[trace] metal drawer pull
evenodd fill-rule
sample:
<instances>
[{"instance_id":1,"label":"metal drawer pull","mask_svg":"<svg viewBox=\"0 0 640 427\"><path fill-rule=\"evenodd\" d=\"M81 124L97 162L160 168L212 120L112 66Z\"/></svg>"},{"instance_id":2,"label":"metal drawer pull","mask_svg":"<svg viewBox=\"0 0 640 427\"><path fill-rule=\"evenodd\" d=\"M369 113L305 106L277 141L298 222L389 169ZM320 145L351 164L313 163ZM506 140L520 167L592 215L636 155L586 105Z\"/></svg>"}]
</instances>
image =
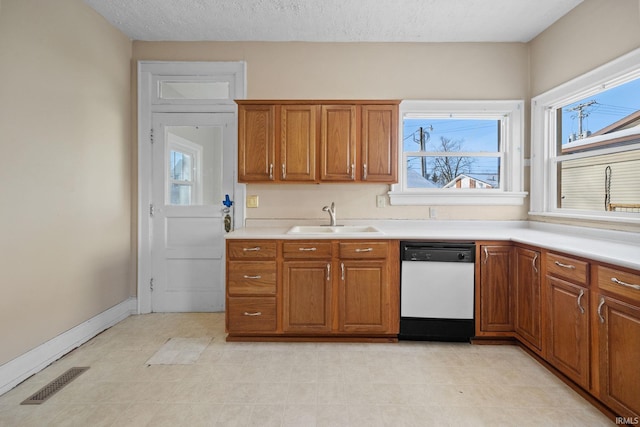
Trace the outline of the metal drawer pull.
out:
<instances>
[{"instance_id":1,"label":"metal drawer pull","mask_svg":"<svg viewBox=\"0 0 640 427\"><path fill-rule=\"evenodd\" d=\"M363 167L363 180L366 180L367 178L367 173L368 175L367 168L367 164L364 164Z\"/></svg>"},{"instance_id":2,"label":"metal drawer pull","mask_svg":"<svg viewBox=\"0 0 640 427\"><path fill-rule=\"evenodd\" d=\"M484 250L485 258L483 263L486 264L488 260L489 256L488 251L486 247L484 247Z\"/></svg>"},{"instance_id":3,"label":"metal drawer pull","mask_svg":"<svg viewBox=\"0 0 640 427\"><path fill-rule=\"evenodd\" d=\"M355 178L355 164L352 163L351 166L351 179L354 180Z\"/></svg>"},{"instance_id":4,"label":"metal drawer pull","mask_svg":"<svg viewBox=\"0 0 640 427\"><path fill-rule=\"evenodd\" d=\"M263 314L260 312L253 312L255 313L244 312L244 316L260 316Z\"/></svg>"},{"instance_id":5,"label":"metal drawer pull","mask_svg":"<svg viewBox=\"0 0 640 427\"><path fill-rule=\"evenodd\" d=\"M345 268L344 263L341 263L341 280L344 281L345 279Z\"/></svg>"},{"instance_id":6,"label":"metal drawer pull","mask_svg":"<svg viewBox=\"0 0 640 427\"><path fill-rule=\"evenodd\" d=\"M640 290L640 285L628 283L621 281L618 279L614 277L610 279L612 280L611 281L617 284L627 287L637 290Z\"/></svg>"},{"instance_id":7,"label":"metal drawer pull","mask_svg":"<svg viewBox=\"0 0 640 427\"><path fill-rule=\"evenodd\" d=\"M536 252L534 257L532 261L533 268L536 273L538 273L538 269L536 263L538 257L538 253Z\"/></svg>"},{"instance_id":8,"label":"metal drawer pull","mask_svg":"<svg viewBox=\"0 0 640 427\"><path fill-rule=\"evenodd\" d=\"M254 276L244 275L244 278L247 279L261 279L261 276L259 275Z\"/></svg>"},{"instance_id":9,"label":"metal drawer pull","mask_svg":"<svg viewBox=\"0 0 640 427\"><path fill-rule=\"evenodd\" d=\"M558 266L565 268L572 269L576 269L576 267L574 265L564 264L557 261L555 261L555 264Z\"/></svg>"},{"instance_id":10,"label":"metal drawer pull","mask_svg":"<svg viewBox=\"0 0 640 427\"><path fill-rule=\"evenodd\" d=\"M330 279L331 264L329 263L328 262L326 267L327 273L327 275L326 280L329 281Z\"/></svg>"},{"instance_id":11,"label":"metal drawer pull","mask_svg":"<svg viewBox=\"0 0 640 427\"><path fill-rule=\"evenodd\" d=\"M284 163L282 165L282 179L286 179L286 167Z\"/></svg>"},{"instance_id":12,"label":"metal drawer pull","mask_svg":"<svg viewBox=\"0 0 640 427\"><path fill-rule=\"evenodd\" d=\"M577 303L578 307L580 310L581 314L584 314L585 312L585 311L581 304L581 299L582 299L584 295L584 291L585 290L581 289L577 299Z\"/></svg>"},{"instance_id":13,"label":"metal drawer pull","mask_svg":"<svg viewBox=\"0 0 640 427\"><path fill-rule=\"evenodd\" d=\"M262 249L259 247L254 247L250 248L243 248L243 251L259 251Z\"/></svg>"},{"instance_id":14,"label":"metal drawer pull","mask_svg":"<svg viewBox=\"0 0 640 427\"><path fill-rule=\"evenodd\" d=\"M273 166L272 162L269 166L269 179L272 180L273 180L274 176L273 178Z\"/></svg>"},{"instance_id":15,"label":"metal drawer pull","mask_svg":"<svg viewBox=\"0 0 640 427\"><path fill-rule=\"evenodd\" d=\"M602 315L601 310L605 302L604 298L601 297L600 302L598 306L597 313L601 323L605 324L605 320L603 316Z\"/></svg>"},{"instance_id":16,"label":"metal drawer pull","mask_svg":"<svg viewBox=\"0 0 640 427\"><path fill-rule=\"evenodd\" d=\"M310 248L301 248L303 247L299 248L299 251L315 251L318 249L314 247Z\"/></svg>"},{"instance_id":17,"label":"metal drawer pull","mask_svg":"<svg viewBox=\"0 0 640 427\"><path fill-rule=\"evenodd\" d=\"M356 247L355 252L359 253L364 252L369 252L373 251L373 248L365 248L363 249L357 248Z\"/></svg>"}]
</instances>

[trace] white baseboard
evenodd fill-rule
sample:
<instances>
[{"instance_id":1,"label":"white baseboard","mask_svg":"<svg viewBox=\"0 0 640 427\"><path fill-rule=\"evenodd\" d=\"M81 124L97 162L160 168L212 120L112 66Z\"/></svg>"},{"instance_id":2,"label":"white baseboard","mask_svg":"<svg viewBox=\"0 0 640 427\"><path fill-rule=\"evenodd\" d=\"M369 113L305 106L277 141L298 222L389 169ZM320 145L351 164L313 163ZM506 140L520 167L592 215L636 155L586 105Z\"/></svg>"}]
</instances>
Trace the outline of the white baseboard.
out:
<instances>
[{"instance_id":1,"label":"white baseboard","mask_svg":"<svg viewBox=\"0 0 640 427\"><path fill-rule=\"evenodd\" d=\"M133 314L137 313L137 299L132 297L73 328L63 333L20 356L0 366L0 395L5 393L23 381L46 367L72 350L83 344L103 331L123 320Z\"/></svg>"}]
</instances>

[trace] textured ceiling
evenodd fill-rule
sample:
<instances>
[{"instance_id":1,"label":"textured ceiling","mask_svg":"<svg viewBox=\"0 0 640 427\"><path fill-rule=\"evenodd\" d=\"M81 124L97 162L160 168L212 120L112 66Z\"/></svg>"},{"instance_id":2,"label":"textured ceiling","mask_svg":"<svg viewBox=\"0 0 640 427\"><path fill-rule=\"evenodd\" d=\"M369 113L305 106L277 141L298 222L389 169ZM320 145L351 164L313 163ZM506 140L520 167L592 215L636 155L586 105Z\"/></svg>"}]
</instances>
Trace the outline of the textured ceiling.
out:
<instances>
[{"instance_id":1,"label":"textured ceiling","mask_svg":"<svg viewBox=\"0 0 640 427\"><path fill-rule=\"evenodd\" d=\"M340 42L527 42L583 1L581 0L83 0L133 40L162 41L295 41Z\"/></svg>"}]
</instances>

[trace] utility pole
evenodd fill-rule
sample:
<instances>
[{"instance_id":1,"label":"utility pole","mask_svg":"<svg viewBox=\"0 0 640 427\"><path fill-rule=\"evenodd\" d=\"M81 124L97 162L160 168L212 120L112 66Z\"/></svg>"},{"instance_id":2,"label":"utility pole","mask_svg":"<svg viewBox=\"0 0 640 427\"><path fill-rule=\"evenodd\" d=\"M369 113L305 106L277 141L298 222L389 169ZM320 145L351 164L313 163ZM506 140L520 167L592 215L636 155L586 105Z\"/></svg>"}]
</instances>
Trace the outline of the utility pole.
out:
<instances>
[{"instance_id":1,"label":"utility pole","mask_svg":"<svg viewBox=\"0 0 640 427\"><path fill-rule=\"evenodd\" d=\"M424 130L426 129L420 126L419 131L419 141L416 141L414 135L414 142L419 142L420 148L420 152L426 152L426 143L430 138L430 134ZM426 179L428 175L427 170L427 158L423 156L421 159L421 175ZM428 130L433 132L433 127L429 125Z\"/></svg>"},{"instance_id":2,"label":"utility pole","mask_svg":"<svg viewBox=\"0 0 640 427\"><path fill-rule=\"evenodd\" d=\"M576 139L583 139L583 119L587 117L590 113L583 111L588 107L596 103L595 99L585 103L580 104L569 109L568 111L579 111L577 116L578 120L578 134Z\"/></svg>"}]
</instances>

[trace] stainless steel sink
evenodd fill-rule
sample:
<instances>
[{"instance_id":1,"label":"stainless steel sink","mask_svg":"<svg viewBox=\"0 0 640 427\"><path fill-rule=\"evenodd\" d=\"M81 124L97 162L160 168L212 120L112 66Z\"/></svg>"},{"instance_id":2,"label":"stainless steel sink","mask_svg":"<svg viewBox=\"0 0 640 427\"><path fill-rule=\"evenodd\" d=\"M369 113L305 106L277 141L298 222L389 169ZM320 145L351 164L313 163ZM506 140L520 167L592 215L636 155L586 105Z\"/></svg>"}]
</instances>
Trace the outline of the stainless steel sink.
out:
<instances>
[{"instance_id":1,"label":"stainless steel sink","mask_svg":"<svg viewBox=\"0 0 640 427\"><path fill-rule=\"evenodd\" d=\"M367 235L374 234L383 234L380 230L372 226L362 225L347 225L343 226L294 226L287 231L287 234L338 234L342 235L351 234L363 234Z\"/></svg>"}]
</instances>

